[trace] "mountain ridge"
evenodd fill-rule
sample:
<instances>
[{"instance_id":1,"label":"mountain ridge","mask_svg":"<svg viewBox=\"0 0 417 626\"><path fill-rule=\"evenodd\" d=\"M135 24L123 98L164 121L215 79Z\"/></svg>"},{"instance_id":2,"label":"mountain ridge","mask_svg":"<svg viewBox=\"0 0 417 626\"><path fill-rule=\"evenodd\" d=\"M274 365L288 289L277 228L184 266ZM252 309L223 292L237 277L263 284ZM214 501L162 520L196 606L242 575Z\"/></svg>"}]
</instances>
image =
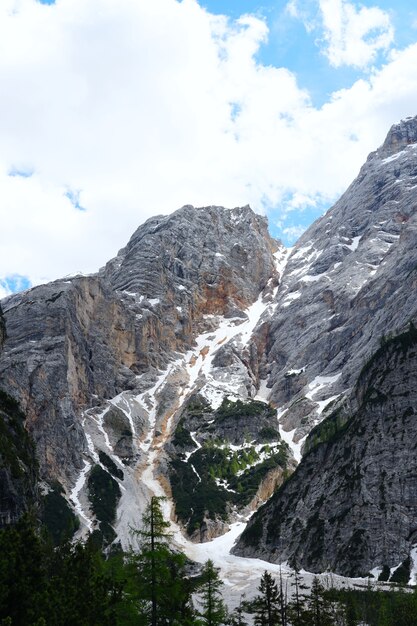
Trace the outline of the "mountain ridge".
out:
<instances>
[{"instance_id":1,"label":"mountain ridge","mask_svg":"<svg viewBox=\"0 0 417 626\"><path fill-rule=\"evenodd\" d=\"M290 252L268 235L266 220L247 207L183 207L169 216L152 217L136 230L125 247L95 275L61 279L2 300L8 334L0 360L1 385L21 404L37 446L43 480L60 480L64 493L81 519L80 536L97 529L108 543L116 539L128 546L130 526L135 524L150 494L172 496L180 507L173 480L183 481L187 469L195 497L202 498L202 513L191 533L195 540L206 540L224 532L244 511L238 489L258 490L257 506L277 489L285 494L317 452L307 437L336 413L352 416L363 414L356 390L358 372L377 350L387 333L402 334L417 317L414 291L417 286L416 203L417 118L410 118L391 128L383 145L368 157L359 174L335 205L309 228ZM274 531L255 547L239 543L236 551L251 551L271 560L299 555L302 529L294 539L288 538L273 556ZM377 549L375 559L351 565L360 569L390 565L405 552L396 546L384 557ZM103 479L112 487L105 519L100 519L93 497ZM331 560L342 574L348 563L330 558L324 550L320 561L304 556L302 562L320 570ZM290 453L299 461L305 441L307 456L290 480L284 483L295 465ZM277 501L278 494L249 523L248 532ZM220 503L212 512L202 483ZM191 519L183 509L180 519L183 530ZM167 513L176 523L175 505L167 505ZM197 397L206 408L196 412L193 408ZM254 484L247 459L257 474ZM320 461L311 465L320 473ZM308 524L305 511L300 524ZM301 486L294 501L300 502Z\"/></svg>"}]
</instances>

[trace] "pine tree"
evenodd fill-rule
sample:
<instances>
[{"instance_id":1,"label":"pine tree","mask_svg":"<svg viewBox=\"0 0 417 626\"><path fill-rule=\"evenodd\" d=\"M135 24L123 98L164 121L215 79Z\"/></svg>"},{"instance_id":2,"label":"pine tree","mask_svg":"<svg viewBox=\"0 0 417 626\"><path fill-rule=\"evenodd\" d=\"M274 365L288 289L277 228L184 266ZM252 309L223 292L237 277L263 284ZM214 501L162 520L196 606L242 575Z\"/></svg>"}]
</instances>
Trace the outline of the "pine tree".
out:
<instances>
[{"instance_id":1,"label":"pine tree","mask_svg":"<svg viewBox=\"0 0 417 626\"><path fill-rule=\"evenodd\" d=\"M211 560L208 560L203 568L200 592L202 597L202 606L201 617L205 626L220 626L226 623L227 617L227 611L221 595L220 590L223 584L219 577L218 571Z\"/></svg>"},{"instance_id":2,"label":"pine tree","mask_svg":"<svg viewBox=\"0 0 417 626\"><path fill-rule=\"evenodd\" d=\"M281 626L281 602L280 595L278 591L277 585L272 576L269 572L265 571L261 579L258 589L260 593L253 601L250 606L250 612L254 614L255 616L254 622L256 626Z\"/></svg>"},{"instance_id":3,"label":"pine tree","mask_svg":"<svg viewBox=\"0 0 417 626\"><path fill-rule=\"evenodd\" d=\"M141 538L141 551L130 558L136 572L137 590L136 594L138 599L139 611L145 618L145 624L152 626L185 626L193 616L191 597L191 586L185 572L186 557L176 552L170 548L171 535L168 531L170 525L164 518L161 506L162 498L152 497L143 517L141 530L132 531Z\"/></svg>"},{"instance_id":4,"label":"pine tree","mask_svg":"<svg viewBox=\"0 0 417 626\"><path fill-rule=\"evenodd\" d=\"M305 623L312 626L333 626L334 622L332 616L331 604L325 597L325 589L317 577L314 577L311 589L310 594L307 598L306 607L308 613L306 622Z\"/></svg>"},{"instance_id":5,"label":"pine tree","mask_svg":"<svg viewBox=\"0 0 417 626\"><path fill-rule=\"evenodd\" d=\"M292 601L288 604L288 613L292 626L303 626L305 622L303 615L304 611L305 596L301 593L309 588L307 586L303 585L302 578L297 570L294 570L293 575L293 579L290 583L294 590Z\"/></svg>"},{"instance_id":6,"label":"pine tree","mask_svg":"<svg viewBox=\"0 0 417 626\"><path fill-rule=\"evenodd\" d=\"M281 568L280 566L279 589L279 598L280 610L281 622L282 626L287 626L287 588L284 594L283 581Z\"/></svg>"}]
</instances>

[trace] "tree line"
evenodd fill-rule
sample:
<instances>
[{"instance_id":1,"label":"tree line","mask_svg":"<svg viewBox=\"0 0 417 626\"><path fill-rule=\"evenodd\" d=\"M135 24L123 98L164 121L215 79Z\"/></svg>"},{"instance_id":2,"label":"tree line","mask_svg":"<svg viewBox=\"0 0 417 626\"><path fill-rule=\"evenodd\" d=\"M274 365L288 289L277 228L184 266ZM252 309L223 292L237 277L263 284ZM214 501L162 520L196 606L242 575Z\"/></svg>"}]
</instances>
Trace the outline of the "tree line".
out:
<instances>
[{"instance_id":1,"label":"tree line","mask_svg":"<svg viewBox=\"0 0 417 626\"><path fill-rule=\"evenodd\" d=\"M417 622L417 593L408 591L340 590L324 587L318 578L314 579L310 590L306 590L299 573L295 572L289 582L280 575L276 580L268 571L263 574L255 597L249 601L242 597L239 605L232 611L227 610L222 594L222 582L212 561L208 561L199 569L181 553L171 547L169 525L163 518L160 499L153 497L143 517L141 530L134 530L141 548L136 552L124 553L119 551L105 557L92 536L84 543L76 543L66 540L56 546L31 516L25 516L17 525L0 530L0 626L249 626L359 626L415 626Z\"/></svg>"}]
</instances>

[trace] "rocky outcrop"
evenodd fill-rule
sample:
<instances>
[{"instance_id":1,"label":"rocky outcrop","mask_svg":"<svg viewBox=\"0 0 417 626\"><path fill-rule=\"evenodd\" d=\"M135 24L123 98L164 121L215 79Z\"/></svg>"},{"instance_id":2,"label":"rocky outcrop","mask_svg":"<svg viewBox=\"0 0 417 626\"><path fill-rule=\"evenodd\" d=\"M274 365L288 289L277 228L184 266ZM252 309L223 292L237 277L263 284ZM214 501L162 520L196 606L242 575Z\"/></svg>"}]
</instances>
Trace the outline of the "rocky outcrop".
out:
<instances>
[{"instance_id":1,"label":"rocky outcrop","mask_svg":"<svg viewBox=\"0 0 417 626\"><path fill-rule=\"evenodd\" d=\"M5 339L6 336L6 332L4 318L3 313L1 307L0 308L0 353L1 353Z\"/></svg>"},{"instance_id":2,"label":"rocky outcrop","mask_svg":"<svg viewBox=\"0 0 417 626\"><path fill-rule=\"evenodd\" d=\"M294 248L285 268L275 302L275 311L268 327L264 353L259 364L260 378L266 379L269 392L263 396L280 409L280 420L285 430L297 428L295 439L304 437L326 413L326 405L352 388L359 370L377 348L382 337L391 331L400 332L417 313L417 303L414 296L417 285L417 118L410 118L393 127L382 147L370 155L357 178L334 206L308 229ZM259 327L259 333L265 338L265 330Z\"/></svg>"},{"instance_id":3,"label":"rocky outcrop","mask_svg":"<svg viewBox=\"0 0 417 626\"><path fill-rule=\"evenodd\" d=\"M36 442L43 478L59 480L87 530L94 530L99 520L87 491L92 472L109 474L103 452L119 471L113 477L118 509L111 513L111 526L125 545L149 494L173 493L177 516L191 536L205 539L225 528L234 515L268 496L293 468L286 440L298 459L304 441L305 458L294 475L251 522L238 549L275 560L291 558L294 563L317 570L329 567L344 573L363 572L375 564L388 565L403 558L415 538L410 527L403 549L393 537L383 549L373 537L374 529L405 537L386 511L398 494L398 483L373 507L377 478L368 460L376 458L387 471L389 458L400 445L400 428L387 429L388 413L395 410L395 423L412 429L411 416L392 392L375 407L366 395L370 384L364 373L356 388L358 374L384 340L394 350L387 333L404 334L417 316L417 118L410 118L393 127L382 147L368 157L357 178L331 210L310 227L290 253L268 235L266 221L246 207L229 210L219 207L184 207L171 215L151 218L136 231L124 249L95 275L72 277L8 297L3 301L8 332L0 362L0 376L7 392L17 400L27 416L27 425ZM371 482L340 465L347 478L338 485L343 502L336 499L339 517L332 515L328 494L332 492L331 456L365 467ZM408 350L401 372L408 385L412 385L413 355ZM326 546L339 543L352 552L352 560ZM388 372L381 385L396 385ZM400 461L413 468L405 450ZM387 526L372 525L378 514ZM345 515L343 506L351 500L354 504ZM409 513L395 508L400 520Z\"/></svg>"},{"instance_id":4,"label":"rocky outcrop","mask_svg":"<svg viewBox=\"0 0 417 626\"><path fill-rule=\"evenodd\" d=\"M32 441L24 427L25 417L14 400L4 392L0 390L0 527L16 522L30 507L36 505L38 501L37 482L37 465L34 446ZM1 308L0 309L0 353L2 348L4 338L6 333Z\"/></svg>"},{"instance_id":5,"label":"rocky outcrop","mask_svg":"<svg viewBox=\"0 0 417 626\"><path fill-rule=\"evenodd\" d=\"M4 392L0 391L0 527L14 523L26 512L39 504L39 496L37 487L38 469L33 442L25 429L25 417L14 400Z\"/></svg>"},{"instance_id":6,"label":"rocky outcrop","mask_svg":"<svg viewBox=\"0 0 417 626\"><path fill-rule=\"evenodd\" d=\"M417 432L416 421L417 331L412 324L408 331L385 341L361 371L355 390L355 406L342 406L313 430L307 441L307 451L296 471L250 521L235 550L240 555L261 557L274 562L288 561L295 567L315 572L330 571L349 576L363 576L376 567L394 567L406 559L417 540L416 478L417 474Z\"/></svg>"},{"instance_id":7,"label":"rocky outcrop","mask_svg":"<svg viewBox=\"0 0 417 626\"><path fill-rule=\"evenodd\" d=\"M199 395L192 397L183 410L172 441L167 448L169 455L168 470L177 517L193 540L206 541L226 531L226 522L234 519L240 514L252 511L271 496L274 491L294 469L287 446L281 439L278 430L270 424L275 421L275 411L265 403L253 400L248 402L224 400L216 411Z\"/></svg>"},{"instance_id":8,"label":"rocky outcrop","mask_svg":"<svg viewBox=\"0 0 417 626\"><path fill-rule=\"evenodd\" d=\"M8 333L0 363L0 376L6 389L18 402L27 416L28 427L35 440L43 478L57 478L68 488L84 466L84 456L89 453L82 423L83 411L127 391L141 392L154 384L158 370L164 369L179 354L191 348L197 334L210 328L212 315L245 317L243 310L254 301L276 273L273 254L279 246L268 234L266 220L254 214L249 207L227 210L220 207L195 208L187 205L170 216L152 218L137 230L126 247L96 275L75 277L57 281L6 298L3 303ZM129 441L119 443L124 450L121 456L129 456Z\"/></svg>"}]
</instances>

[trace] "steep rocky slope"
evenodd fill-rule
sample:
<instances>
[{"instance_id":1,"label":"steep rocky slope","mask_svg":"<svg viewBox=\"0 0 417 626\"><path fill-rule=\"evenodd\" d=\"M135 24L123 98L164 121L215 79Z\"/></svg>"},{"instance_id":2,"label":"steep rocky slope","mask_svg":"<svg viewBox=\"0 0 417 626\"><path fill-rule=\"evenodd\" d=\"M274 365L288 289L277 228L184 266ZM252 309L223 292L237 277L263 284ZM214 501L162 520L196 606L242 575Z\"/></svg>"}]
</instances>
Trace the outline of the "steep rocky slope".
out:
<instances>
[{"instance_id":1,"label":"steep rocky slope","mask_svg":"<svg viewBox=\"0 0 417 626\"><path fill-rule=\"evenodd\" d=\"M253 302L275 274L273 254L278 245L268 236L266 221L247 208L226 211L212 206L200 211L190 207L185 207L171 216L151 219L133 235L127 247L96 276L70 278L41 286L7 298L3 304L9 335L0 362L0 375L6 388L19 402L28 417L29 427L35 438L43 475L71 482L83 465L82 456L87 447L80 419L81 410L128 389L142 389L151 383L158 369L167 367L176 351L183 352L190 348L197 334L211 326L207 315L244 316L243 309ZM152 375L144 380L137 377L145 371Z\"/></svg>"},{"instance_id":2,"label":"steep rocky slope","mask_svg":"<svg viewBox=\"0 0 417 626\"><path fill-rule=\"evenodd\" d=\"M417 331L412 325L410 330L384 342L362 371L355 389L356 411L348 404L337 410L311 432L306 443L306 453L297 470L249 524L239 542L238 554L260 556L276 562L288 561L296 567L318 572L329 571L351 576L365 575L374 568L392 568L408 558L417 539L416 477L417 473L417 438L416 419Z\"/></svg>"},{"instance_id":3,"label":"steep rocky slope","mask_svg":"<svg viewBox=\"0 0 417 626\"><path fill-rule=\"evenodd\" d=\"M207 540L227 529L227 523L256 508L288 477L301 455L307 435L306 456L295 473L252 521L237 550L275 560L288 558L317 570L330 565L344 573L397 563L414 543L411 534L404 549L393 539L382 551L372 532L372 518L381 508L355 506L346 523L326 522L326 535L310 519L328 520L330 512L319 494L331 473L323 450L331 449L337 466L342 449L327 438L333 427L353 437L352 459L367 459L367 440L355 436L355 426L365 431L373 455L387 458L399 444L397 430L388 431L383 452L363 424L371 424L374 414L363 400L368 379L357 381L358 373L380 347L382 339L408 332L410 320L416 322L417 250L417 117L393 126L383 146L369 156L359 175L335 206L313 225L290 252L269 236L266 221L248 208L184 207L169 216L152 218L140 227L123 250L95 275L66 278L7 298L3 302L8 334L0 360L0 379L28 416L27 425L36 442L42 477L49 481L60 479L65 494L82 521L81 531L97 531L110 543L116 536L127 546L131 540L130 527L136 525L150 494L173 496L177 511L167 504L166 513L175 517L195 540ZM357 556L348 561L326 547L340 538L344 546L350 546L349 529L361 531ZM302 532L284 533L274 511L287 516L296 509ZM341 482L339 507L357 496L349 484ZM381 406L381 417L394 408L399 421L406 409L398 402ZM408 354L402 375L411 384L413 355ZM358 489L375 489L360 479ZM384 502L398 493L395 484ZM307 480L315 485L311 492L303 485ZM324 536L323 549L318 552L319 536ZM387 533L395 517L387 516ZM395 384L388 376L380 385Z\"/></svg>"},{"instance_id":4,"label":"steep rocky slope","mask_svg":"<svg viewBox=\"0 0 417 626\"><path fill-rule=\"evenodd\" d=\"M259 336L265 338L265 354L260 365L260 375L264 380L262 397L273 402L280 410L280 421L286 431L292 431L288 438L299 441L324 417L327 403L349 393L363 364L378 347L381 338L391 332L398 333L416 318L417 302L414 296L417 280L417 223L416 219L417 203L417 117L402 122L391 129L383 146L369 156L356 179L335 205L309 228L296 245L288 260L276 298L275 311L266 331L260 327Z\"/></svg>"},{"instance_id":5,"label":"steep rocky slope","mask_svg":"<svg viewBox=\"0 0 417 626\"><path fill-rule=\"evenodd\" d=\"M236 554L259 555L276 562L288 559L299 566L315 571L330 570L345 574L363 574L375 567L394 566L414 553L416 519L413 499L415 431L414 425L415 333L408 325L417 321L417 192L417 117L393 126L382 148L370 155L358 177L332 209L306 232L289 258L278 294L278 303L268 331L267 353L262 367L269 385L263 387L264 395L278 406L282 432L292 446L316 426L305 443L305 455L295 474L274 497L250 522L236 549ZM373 365L358 378L358 374L368 361Z\"/></svg>"},{"instance_id":6,"label":"steep rocky slope","mask_svg":"<svg viewBox=\"0 0 417 626\"><path fill-rule=\"evenodd\" d=\"M163 484L165 492L170 493L171 456L163 451L192 395L199 392L214 412L225 397L248 399L257 393L256 346L248 344L259 317L268 309L279 279L278 264L285 259L284 249L268 235L266 220L245 207L228 210L218 207L195 208L186 206L168 217L151 218L135 232L127 246L96 275L67 278L7 298L4 303L9 335L0 362L0 374L6 388L20 403L28 417L28 427L35 440L43 479L60 481L87 529L99 528L109 541L116 531L123 541L129 541L129 525L136 525L148 497ZM261 490L265 499L271 493L276 482L268 480L270 466L258 480L267 482ZM275 451L272 447L258 459L260 463ZM226 485L215 485L219 493L226 491ZM276 430L275 447L282 445Z\"/></svg>"},{"instance_id":7,"label":"steep rocky slope","mask_svg":"<svg viewBox=\"0 0 417 626\"><path fill-rule=\"evenodd\" d=\"M16 402L1 389L1 379L0 382L0 527L18 520L23 513L38 502L37 483L37 465L34 446L24 426L25 419ZM0 309L0 353L6 335L6 331L1 308Z\"/></svg>"}]
</instances>

